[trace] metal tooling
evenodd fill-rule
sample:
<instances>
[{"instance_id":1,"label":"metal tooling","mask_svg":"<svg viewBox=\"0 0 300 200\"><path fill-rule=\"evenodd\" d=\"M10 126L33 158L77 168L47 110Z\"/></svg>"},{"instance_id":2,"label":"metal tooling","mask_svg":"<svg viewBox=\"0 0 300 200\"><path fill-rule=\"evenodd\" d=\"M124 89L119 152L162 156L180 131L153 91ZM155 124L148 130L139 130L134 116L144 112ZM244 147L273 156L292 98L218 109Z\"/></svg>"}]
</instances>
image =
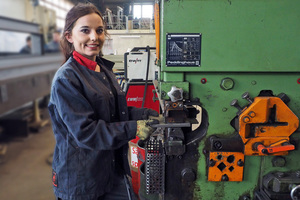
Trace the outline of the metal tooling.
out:
<instances>
[{"instance_id":1,"label":"metal tooling","mask_svg":"<svg viewBox=\"0 0 300 200\"><path fill-rule=\"evenodd\" d=\"M4 59L0 60L0 115L17 108L27 103L50 94L50 90L52 79L56 71L59 67L63 60L62 55L58 54L51 54L47 55L41 56L17 57Z\"/></svg>"},{"instance_id":2,"label":"metal tooling","mask_svg":"<svg viewBox=\"0 0 300 200\"><path fill-rule=\"evenodd\" d=\"M5 56L7 52L0 52L5 54L1 55L0 64L0 116L5 114L20 107L27 103L50 94L50 90L52 79L56 71L61 65L63 61L63 56L59 53L43 55L41 37L39 24L13 19L5 17L0 17L0 31L20 33L30 35L32 43L32 50L31 54L19 54L14 52Z\"/></svg>"},{"instance_id":3,"label":"metal tooling","mask_svg":"<svg viewBox=\"0 0 300 200\"><path fill-rule=\"evenodd\" d=\"M164 188L159 190L159 199L194 199L248 200L299 199L299 155L300 79L300 14L300 2L296 0L255 1L247 0L189 1L173 0L158 1L160 25L159 30L159 60L160 74L156 90L159 94L165 123L177 128L163 126L160 135L165 156L164 177L159 180ZM195 132L193 127L179 126L188 119L197 119L200 128ZM189 107L200 108L197 115ZM176 109L178 104L183 105L182 109Z\"/></svg>"}]
</instances>

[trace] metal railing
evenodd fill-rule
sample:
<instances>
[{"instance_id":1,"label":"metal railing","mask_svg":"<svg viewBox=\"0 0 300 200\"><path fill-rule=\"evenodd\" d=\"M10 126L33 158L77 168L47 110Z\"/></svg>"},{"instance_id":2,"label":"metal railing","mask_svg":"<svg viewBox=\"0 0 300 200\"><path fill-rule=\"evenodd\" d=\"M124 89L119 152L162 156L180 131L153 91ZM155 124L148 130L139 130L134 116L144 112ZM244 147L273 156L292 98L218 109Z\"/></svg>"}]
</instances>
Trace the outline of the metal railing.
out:
<instances>
[{"instance_id":1,"label":"metal railing","mask_svg":"<svg viewBox=\"0 0 300 200\"><path fill-rule=\"evenodd\" d=\"M107 29L118 30L140 29L144 29L142 30L148 29L152 32L154 28L154 20L150 18L144 18L134 19L133 16L129 15L128 16L124 15L123 16L123 12L122 8L118 8L118 10L117 15L114 15L110 9L106 9L105 15L103 17L106 24Z\"/></svg>"}]
</instances>

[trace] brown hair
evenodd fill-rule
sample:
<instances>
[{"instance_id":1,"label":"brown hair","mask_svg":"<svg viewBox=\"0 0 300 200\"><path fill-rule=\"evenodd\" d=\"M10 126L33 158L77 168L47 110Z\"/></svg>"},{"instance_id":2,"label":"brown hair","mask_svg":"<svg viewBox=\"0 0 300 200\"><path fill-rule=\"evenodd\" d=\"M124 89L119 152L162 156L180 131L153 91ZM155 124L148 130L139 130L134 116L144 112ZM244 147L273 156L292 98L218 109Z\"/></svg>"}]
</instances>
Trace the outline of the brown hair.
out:
<instances>
[{"instance_id":1,"label":"brown hair","mask_svg":"<svg viewBox=\"0 0 300 200\"><path fill-rule=\"evenodd\" d=\"M101 18L103 22L104 26L104 33L107 37L108 35L106 28L105 22L103 19L102 15L98 9L91 3L78 3L78 4L71 8L67 14L66 17L65 21L65 25L61 41L60 42L61 48L62 46L62 51L65 57L65 61L67 61L72 54L74 50L74 48L72 44L67 41L66 36L67 33L71 33L74 26L74 25L79 18L89 14L95 13L99 15ZM98 53L101 54L101 51Z\"/></svg>"}]
</instances>

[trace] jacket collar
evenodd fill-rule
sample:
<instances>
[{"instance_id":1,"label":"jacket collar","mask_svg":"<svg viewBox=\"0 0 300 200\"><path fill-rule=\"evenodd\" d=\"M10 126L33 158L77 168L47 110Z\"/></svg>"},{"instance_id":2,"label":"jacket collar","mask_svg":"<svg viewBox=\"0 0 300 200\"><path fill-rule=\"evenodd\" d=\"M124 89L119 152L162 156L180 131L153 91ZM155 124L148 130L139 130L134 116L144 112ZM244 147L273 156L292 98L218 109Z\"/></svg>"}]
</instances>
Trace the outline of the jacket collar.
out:
<instances>
[{"instance_id":1,"label":"jacket collar","mask_svg":"<svg viewBox=\"0 0 300 200\"><path fill-rule=\"evenodd\" d=\"M95 71L96 65L98 64L106 66L109 70L113 70L112 69L115 63L106 59L105 59L101 57L101 58L97 56L96 58L96 62L88 59L80 54L76 51L73 51L73 58L80 64L86 67L91 70Z\"/></svg>"},{"instance_id":2,"label":"jacket collar","mask_svg":"<svg viewBox=\"0 0 300 200\"><path fill-rule=\"evenodd\" d=\"M76 51L73 51L73 58L80 64L86 67L91 70L95 71L96 65L97 67L97 62L91 60L83 56Z\"/></svg>"},{"instance_id":3,"label":"jacket collar","mask_svg":"<svg viewBox=\"0 0 300 200\"><path fill-rule=\"evenodd\" d=\"M106 66L106 68L110 69L108 70L112 70L112 69L115 63L106 59L105 59L102 57L96 57L96 60L98 64L99 62L101 66L102 65Z\"/></svg>"}]
</instances>

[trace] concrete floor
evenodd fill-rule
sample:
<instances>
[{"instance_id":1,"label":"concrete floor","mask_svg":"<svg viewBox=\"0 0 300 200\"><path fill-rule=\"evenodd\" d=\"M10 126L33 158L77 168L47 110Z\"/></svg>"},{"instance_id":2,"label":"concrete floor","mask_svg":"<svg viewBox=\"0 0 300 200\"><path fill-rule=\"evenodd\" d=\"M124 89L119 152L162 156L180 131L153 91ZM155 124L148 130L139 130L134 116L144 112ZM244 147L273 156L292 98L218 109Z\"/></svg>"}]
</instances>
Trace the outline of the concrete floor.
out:
<instances>
[{"instance_id":1,"label":"concrete floor","mask_svg":"<svg viewBox=\"0 0 300 200\"><path fill-rule=\"evenodd\" d=\"M0 141L0 145L8 147L6 153L0 160L0 200L54 200L55 198L52 188L51 176L52 168L47 162L54 149L55 141L50 123L48 124L37 133L30 133L28 137L24 138L14 138L5 143Z\"/></svg>"}]
</instances>

